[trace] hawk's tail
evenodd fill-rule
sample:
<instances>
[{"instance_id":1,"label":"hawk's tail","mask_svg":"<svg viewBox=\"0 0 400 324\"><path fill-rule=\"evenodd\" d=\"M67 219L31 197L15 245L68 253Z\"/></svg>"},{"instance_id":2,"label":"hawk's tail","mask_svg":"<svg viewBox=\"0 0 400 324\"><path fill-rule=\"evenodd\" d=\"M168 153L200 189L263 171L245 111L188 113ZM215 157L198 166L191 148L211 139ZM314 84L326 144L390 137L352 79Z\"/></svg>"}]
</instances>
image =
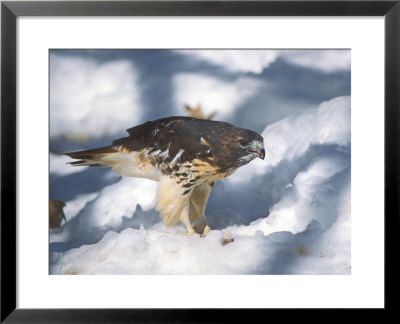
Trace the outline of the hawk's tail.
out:
<instances>
[{"instance_id":1,"label":"hawk's tail","mask_svg":"<svg viewBox=\"0 0 400 324\"><path fill-rule=\"evenodd\" d=\"M77 159L77 161L69 162L69 164L76 166L91 166L108 165L101 159L110 154L119 152L111 146L102 147L88 150L66 153L62 153L74 159Z\"/></svg>"}]
</instances>

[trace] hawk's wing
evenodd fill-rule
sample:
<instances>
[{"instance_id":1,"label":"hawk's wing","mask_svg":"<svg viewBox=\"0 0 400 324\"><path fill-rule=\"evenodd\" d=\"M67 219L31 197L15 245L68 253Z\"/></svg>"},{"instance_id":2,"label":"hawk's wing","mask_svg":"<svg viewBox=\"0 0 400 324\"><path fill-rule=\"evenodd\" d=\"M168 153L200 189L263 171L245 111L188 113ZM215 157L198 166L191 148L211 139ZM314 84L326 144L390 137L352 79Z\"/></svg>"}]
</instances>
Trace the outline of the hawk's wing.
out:
<instances>
[{"instance_id":1,"label":"hawk's wing","mask_svg":"<svg viewBox=\"0 0 400 324\"><path fill-rule=\"evenodd\" d=\"M146 178L159 181L161 175L166 175L176 177L176 181L184 186L183 180L191 181L194 185L195 178L202 175L205 171L195 174L203 167L212 168L209 163L204 164L203 160L209 157L211 148L208 141L202 137L198 130L188 125L192 119L183 117L171 117L154 121L150 121L138 126L128 129L129 136L113 141L113 145L90 150L69 153L65 154L79 161L70 162L74 165L85 165L89 166L102 165L110 166L121 175Z\"/></svg>"}]
</instances>

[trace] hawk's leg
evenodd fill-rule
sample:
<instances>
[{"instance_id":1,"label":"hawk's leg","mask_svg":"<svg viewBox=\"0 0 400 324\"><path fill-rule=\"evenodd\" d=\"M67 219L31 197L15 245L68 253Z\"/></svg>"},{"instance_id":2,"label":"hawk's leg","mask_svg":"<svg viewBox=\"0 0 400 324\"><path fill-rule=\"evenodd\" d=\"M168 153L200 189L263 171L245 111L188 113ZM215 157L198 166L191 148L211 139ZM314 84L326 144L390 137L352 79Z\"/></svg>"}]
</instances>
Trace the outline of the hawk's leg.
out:
<instances>
[{"instance_id":1,"label":"hawk's leg","mask_svg":"<svg viewBox=\"0 0 400 324\"><path fill-rule=\"evenodd\" d=\"M173 225L180 221L185 224L188 236L196 232L192 225L195 222L200 221L201 229L197 231L204 236L210 231L210 227L207 224L204 213L209 196L213 186L209 184L202 184L193 188L190 192L185 194L184 192L187 188L184 188L169 177L161 177L158 196L157 209L162 214L163 222L167 225Z\"/></svg>"},{"instance_id":2,"label":"hawk's leg","mask_svg":"<svg viewBox=\"0 0 400 324\"><path fill-rule=\"evenodd\" d=\"M189 216L191 224L192 223L200 220L201 228L200 233L204 236L211 230L207 223L205 217L205 211L207 202L212 189L212 185L205 183L207 184L202 184L194 188L191 194L189 202Z\"/></svg>"},{"instance_id":3,"label":"hawk's leg","mask_svg":"<svg viewBox=\"0 0 400 324\"><path fill-rule=\"evenodd\" d=\"M183 195L182 187L168 177L163 177L160 181L158 196L158 200L156 208L160 213L162 217L163 221L167 226L174 225L180 221L185 222L184 209L188 210L189 195ZM186 211L187 216L189 211ZM189 218L188 216L185 218Z\"/></svg>"},{"instance_id":4,"label":"hawk's leg","mask_svg":"<svg viewBox=\"0 0 400 324\"><path fill-rule=\"evenodd\" d=\"M180 219L185 225L187 229L187 231L186 235L190 236L191 235L195 233L197 233L196 232L192 226L191 223L189 216L189 204L187 204L182 210L182 211L180 215Z\"/></svg>"}]
</instances>

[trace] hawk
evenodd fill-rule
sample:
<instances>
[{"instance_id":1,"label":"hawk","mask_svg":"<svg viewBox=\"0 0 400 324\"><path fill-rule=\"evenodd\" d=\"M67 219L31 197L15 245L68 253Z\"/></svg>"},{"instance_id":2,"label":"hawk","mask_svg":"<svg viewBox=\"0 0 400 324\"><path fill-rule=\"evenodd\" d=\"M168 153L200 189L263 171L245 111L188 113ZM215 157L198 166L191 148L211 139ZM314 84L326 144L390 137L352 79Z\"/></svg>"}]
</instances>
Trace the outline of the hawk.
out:
<instances>
[{"instance_id":1,"label":"hawk","mask_svg":"<svg viewBox=\"0 0 400 324\"><path fill-rule=\"evenodd\" d=\"M188 235L195 233L195 227L198 233L205 236L210 230L205 218L206 205L211 191L215 182L231 175L240 167L248 163L257 157L264 160L265 154L262 135L250 130L236 127L228 123L224 122L186 117L169 117L147 122L127 130L129 136L115 140L108 146L83 151L64 153L70 157L79 160L68 163L79 166L108 166L123 176L146 178L160 182L158 192L158 199L156 207L166 225L174 225L180 221L186 225ZM195 222L200 224L192 226Z\"/></svg>"}]
</instances>

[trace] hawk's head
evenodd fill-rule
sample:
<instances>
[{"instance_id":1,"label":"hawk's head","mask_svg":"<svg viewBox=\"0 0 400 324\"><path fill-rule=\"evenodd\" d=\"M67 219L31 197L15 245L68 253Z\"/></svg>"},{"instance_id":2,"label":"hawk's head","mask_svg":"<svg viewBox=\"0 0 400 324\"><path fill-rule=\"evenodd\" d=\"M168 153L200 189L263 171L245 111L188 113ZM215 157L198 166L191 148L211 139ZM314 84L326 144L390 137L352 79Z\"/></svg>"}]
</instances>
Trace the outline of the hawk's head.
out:
<instances>
[{"instance_id":1,"label":"hawk's head","mask_svg":"<svg viewBox=\"0 0 400 324\"><path fill-rule=\"evenodd\" d=\"M212 148L210 153L214 155L215 159L214 160L219 167L219 169L223 171L236 169L248 163L257 157L263 159L265 158L265 151L263 141L263 137L257 133L251 130L237 127L227 123L217 122L213 122L216 123L209 126L213 126L212 131L208 127L208 132L204 133L208 136L206 138Z\"/></svg>"},{"instance_id":2,"label":"hawk's head","mask_svg":"<svg viewBox=\"0 0 400 324\"><path fill-rule=\"evenodd\" d=\"M230 143L231 149L235 152L231 152L238 156L238 163L241 165L246 164L252 160L257 157L263 159L265 158L265 151L263 141L263 137L257 133L253 131L247 129L235 128L238 134L233 138L233 142Z\"/></svg>"}]
</instances>

